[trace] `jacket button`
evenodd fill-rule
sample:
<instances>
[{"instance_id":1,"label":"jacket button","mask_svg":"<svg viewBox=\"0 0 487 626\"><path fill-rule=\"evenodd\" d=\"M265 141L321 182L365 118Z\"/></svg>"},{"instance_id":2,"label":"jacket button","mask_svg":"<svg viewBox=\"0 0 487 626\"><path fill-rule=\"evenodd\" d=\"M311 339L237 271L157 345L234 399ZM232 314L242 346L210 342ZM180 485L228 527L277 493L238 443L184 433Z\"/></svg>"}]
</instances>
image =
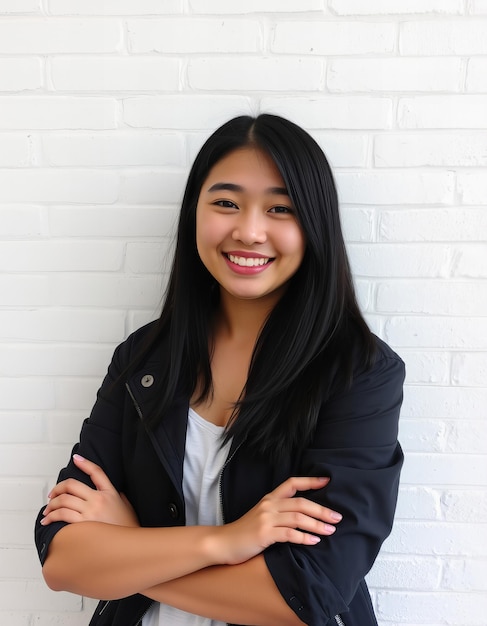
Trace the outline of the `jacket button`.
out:
<instances>
[{"instance_id":1,"label":"jacket button","mask_svg":"<svg viewBox=\"0 0 487 626\"><path fill-rule=\"evenodd\" d=\"M152 375L148 374L142 377L141 382L142 386L146 388L152 386L152 385L154 382L154 378Z\"/></svg>"},{"instance_id":2,"label":"jacket button","mask_svg":"<svg viewBox=\"0 0 487 626\"><path fill-rule=\"evenodd\" d=\"M169 513L172 518L175 519L178 517L179 513L176 504L172 503L171 502L168 506Z\"/></svg>"}]
</instances>

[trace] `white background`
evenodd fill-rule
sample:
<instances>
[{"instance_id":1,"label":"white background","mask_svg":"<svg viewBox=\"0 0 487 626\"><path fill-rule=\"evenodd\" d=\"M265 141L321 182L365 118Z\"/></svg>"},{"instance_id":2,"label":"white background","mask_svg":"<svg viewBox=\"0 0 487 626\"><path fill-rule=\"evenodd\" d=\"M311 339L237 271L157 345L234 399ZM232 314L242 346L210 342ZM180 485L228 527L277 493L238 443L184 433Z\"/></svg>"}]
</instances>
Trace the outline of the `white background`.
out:
<instances>
[{"instance_id":1,"label":"white background","mask_svg":"<svg viewBox=\"0 0 487 626\"><path fill-rule=\"evenodd\" d=\"M487 622L487 387L487 251L487 0L0 0L0 624L7 626L87 625L92 603L70 594L50 592L42 581L32 539L33 521L89 410L115 345L136 327L158 315L171 232L189 165L206 135L227 119L241 113L276 112L299 122L319 140L334 167L340 193L344 229L362 307L373 329L396 349L407 363L408 374L400 435L407 455L395 527L368 579L381 626L485 626Z\"/></svg>"}]
</instances>

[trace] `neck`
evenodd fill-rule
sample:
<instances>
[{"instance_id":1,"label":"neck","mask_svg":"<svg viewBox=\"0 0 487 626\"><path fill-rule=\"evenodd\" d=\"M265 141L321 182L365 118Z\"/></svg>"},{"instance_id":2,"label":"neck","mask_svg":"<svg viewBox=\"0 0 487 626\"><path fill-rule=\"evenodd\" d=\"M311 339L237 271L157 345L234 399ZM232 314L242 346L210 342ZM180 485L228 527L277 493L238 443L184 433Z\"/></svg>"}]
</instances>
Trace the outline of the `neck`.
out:
<instances>
[{"instance_id":1,"label":"neck","mask_svg":"<svg viewBox=\"0 0 487 626\"><path fill-rule=\"evenodd\" d=\"M273 294L266 298L250 299L248 300L235 298L222 290L220 302L220 307L216 322L216 327L217 333L222 332L230 339L247 343L250 342L254 345L258 335L267 318L277 302L279 298Z\"/></svg>"}]
</instances>

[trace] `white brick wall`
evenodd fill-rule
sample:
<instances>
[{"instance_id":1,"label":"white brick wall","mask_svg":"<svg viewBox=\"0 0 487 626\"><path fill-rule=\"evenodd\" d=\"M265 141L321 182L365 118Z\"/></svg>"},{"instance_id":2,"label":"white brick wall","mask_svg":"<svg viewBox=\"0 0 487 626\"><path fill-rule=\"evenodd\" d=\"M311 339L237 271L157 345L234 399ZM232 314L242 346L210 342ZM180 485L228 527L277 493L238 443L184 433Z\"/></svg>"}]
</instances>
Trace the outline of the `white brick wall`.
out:
<instances>
[{"instance_id":1,"label":"white brick wall","mask_svg":"<svg viewBox=\"0 0 487 626\"><path fill-rule=\"evenodd\" d=\"M42 582L32 543L32 522L90 407L114 346L131 331L158 314L170 241L189 164L208 132L233 115L269 111L287 116L309 129L326 151L335 170L342 203L343 222L359 297L372 328L393 345L409 367L400 435L407 455L395 527L368 579L381 626L485 626L487 622L487 246L487 0L74 0L0 0L0 623L10 626L79 626L86 624L94 602L49 591Z\"/></svg>"}]
</instances>

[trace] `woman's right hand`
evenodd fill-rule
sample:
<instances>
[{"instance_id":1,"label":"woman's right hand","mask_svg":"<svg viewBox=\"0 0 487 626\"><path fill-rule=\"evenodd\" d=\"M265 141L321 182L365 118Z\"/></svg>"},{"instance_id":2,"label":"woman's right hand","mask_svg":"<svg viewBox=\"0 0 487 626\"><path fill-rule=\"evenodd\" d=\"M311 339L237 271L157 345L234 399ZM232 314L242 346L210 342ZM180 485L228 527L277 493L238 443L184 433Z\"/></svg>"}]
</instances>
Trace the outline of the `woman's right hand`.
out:
<instances>
[{"instance_id":1,"label":"woman's right hand","mask_svg":"<svg viewBox=\"0 0 487 626\"><path fill-rule=\"evenodd\" d=\"M323 488L329 483L329 478L306 477L291 477L267 495L246 514L234 522L217 527L217 542L214 547L219 557L216 562L231 565L244 562L260 553L272 544L286 542L312 546L320 541L319 535L332 535L335 531L335 524L341 520L340 514L303 497L294 497L297 492Z\"/></svg>"}]
</instances>

